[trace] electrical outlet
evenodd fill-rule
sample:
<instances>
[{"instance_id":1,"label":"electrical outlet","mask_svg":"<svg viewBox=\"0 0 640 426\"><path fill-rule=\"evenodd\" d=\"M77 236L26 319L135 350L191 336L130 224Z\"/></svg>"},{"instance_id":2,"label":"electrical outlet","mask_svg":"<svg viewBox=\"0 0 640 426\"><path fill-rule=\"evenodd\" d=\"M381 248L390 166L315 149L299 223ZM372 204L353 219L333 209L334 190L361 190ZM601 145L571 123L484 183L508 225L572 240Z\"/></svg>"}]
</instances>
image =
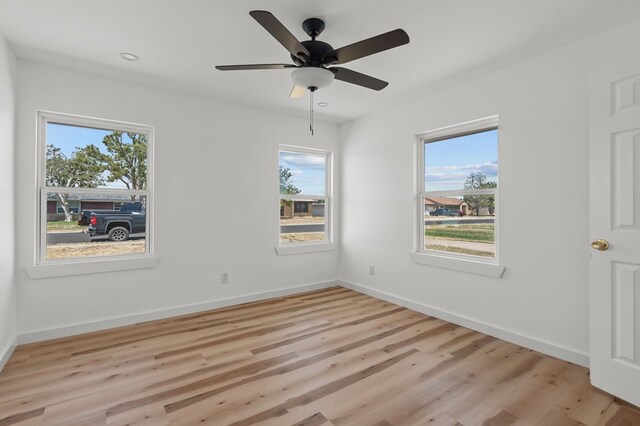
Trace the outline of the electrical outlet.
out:
<instances>
[{"instance_id":1,"label":"electrical outlet","mask_svg":"<svg viewBox=\"0 0 640 426\"><path fill-rule=\"evenodd\" d=\"M369 265L369 275L374 276L375 274L375 266L373 265Z\"/></svg>"},{"instance_id":2,"label":"electrical outlet","mask_svg":"<svg viewBox=\"0 0 640 426\"><path fill-rule=\"evenodd\" d=\"M221 275L220 280L221 284L229 284L230 279L230 275L229 272L222 272Z\"/></svg>"}]
</instances>

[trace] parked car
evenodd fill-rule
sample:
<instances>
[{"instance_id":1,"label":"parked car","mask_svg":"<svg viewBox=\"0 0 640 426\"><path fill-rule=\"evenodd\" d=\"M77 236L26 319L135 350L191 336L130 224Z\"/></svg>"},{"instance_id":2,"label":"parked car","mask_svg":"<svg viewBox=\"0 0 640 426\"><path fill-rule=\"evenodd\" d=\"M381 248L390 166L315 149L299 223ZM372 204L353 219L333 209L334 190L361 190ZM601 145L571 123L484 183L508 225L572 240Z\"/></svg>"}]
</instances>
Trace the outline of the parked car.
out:
<instances>
[{"instance_id":1,"label":"parked car","mask_svg":"<svg viewBox=\"0 0 640 426\"><path fill-rule=\"evenodd\" d=\"M126 202L121 204L120 210L82 210L79 216L78 225L82 226L86 226L90 225L91 216L92 212L108 213L127 212L142 212L144 209L142 202Z\"/></svg>"},{"instance_id":2,"label":"parked car","mask_svg":"<svg viewBox=\"0 0 640 426\"><path fill-rule=\"evenodd\" d=\"M131 234L142 233L146 232L146 215L144 211L140 212L134 211L110 211L104 212L96 211L91 213L90 224L88 228L89 236L92 237L106 235L110 241L124 241L128 240Z\"/></svg>"},{"instance_id":3,"label":"parked car","mask_svg":"<svg viewBox=\"0 0 640 426\"><path fill-rule=\"evenodd\" d=\"M457 210L439 208L432 211L430 215L433 216L459 216L459 211Z\"/></svg>"}]
</instances>

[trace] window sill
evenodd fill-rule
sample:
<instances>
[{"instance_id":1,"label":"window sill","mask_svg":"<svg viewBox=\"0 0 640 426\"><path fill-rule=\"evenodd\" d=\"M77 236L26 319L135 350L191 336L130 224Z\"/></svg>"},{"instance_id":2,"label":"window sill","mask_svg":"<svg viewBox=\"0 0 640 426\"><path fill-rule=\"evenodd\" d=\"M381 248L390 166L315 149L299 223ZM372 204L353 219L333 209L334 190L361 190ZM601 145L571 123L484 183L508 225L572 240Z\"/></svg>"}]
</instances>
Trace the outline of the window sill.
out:
<instances>
[{"instance_id":1,"label":"window sill","mask_svg":"<svg viewBox=\"0 0 640 426\"><path fill-rule=\"evenodd\" d=\"M410 252L409 255L414 263L438 267L448 269L495 278L501 278L506 268L497 264L491 264L474 260L460 259L432 254L416 252Z\"/></svg>"},{"instance_id":2,"label":"window sill","mask_svg":"<svg viewBox=\"0 0 640 426\"><path fill-rule=\"evenodd\" d=\"M78 275L121 271L152 268L156 266L159 260L158 256L115 259L113 258L82 261L68 261L52 262L44 264L26 266L25 269L30 278L35 279Z\"/></svg>"},{"instance_id":3,"label":"window sill","mask_svg":"<svg viewBox=\"0 0 640 426\"><path fill-rule=\"evenodd\" d=\"M275 248L276 252L279 256L318 252L327 251L331 251L335 249L335 243L331 242L326 242L322 243L316 243L279 246Z\"/></svg>"}]
</instances>

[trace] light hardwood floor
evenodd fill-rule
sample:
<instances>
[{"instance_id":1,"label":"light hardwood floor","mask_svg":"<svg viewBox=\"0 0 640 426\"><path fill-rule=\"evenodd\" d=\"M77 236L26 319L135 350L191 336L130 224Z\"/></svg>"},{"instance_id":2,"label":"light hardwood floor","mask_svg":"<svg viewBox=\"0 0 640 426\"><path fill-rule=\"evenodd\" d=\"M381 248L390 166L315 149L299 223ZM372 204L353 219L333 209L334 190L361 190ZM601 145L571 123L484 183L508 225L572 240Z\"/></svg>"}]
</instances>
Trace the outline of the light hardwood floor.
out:
<instances>
[{"instance_id":1,"label":"light hardwood floor","mask_svg":"<svg viewBox=\"0 0 640 426\"><path fill-rule=\"evenodd\" d=\"M587 369L343 288L334 288L28 345L19 346L0 375L0 425L20 424L91 425L109 424L320 425L581 425L640 425L640 411L590 386Z\"/></svg>"}]
</instances>

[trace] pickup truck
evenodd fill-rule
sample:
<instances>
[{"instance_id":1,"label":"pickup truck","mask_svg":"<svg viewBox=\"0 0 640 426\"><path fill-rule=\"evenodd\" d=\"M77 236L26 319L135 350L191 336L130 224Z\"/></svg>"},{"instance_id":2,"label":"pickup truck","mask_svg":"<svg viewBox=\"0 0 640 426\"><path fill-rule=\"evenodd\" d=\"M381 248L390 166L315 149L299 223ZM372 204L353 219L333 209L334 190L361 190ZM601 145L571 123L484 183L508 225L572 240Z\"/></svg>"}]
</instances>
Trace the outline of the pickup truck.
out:
<instances>
[{"instance_id":1,"label":"pickup truck","mask_svg":"<svg viewBox=\"0 0 640 426\"><path fill-rule=\"evenodd\" d=\"M141 202L126 202L121 204L119 210L82 210L80 213L78 223L79 226L86 226L90 225L91 215L93 212L104 213L115 213L119 211L124 212L134 212L132 211L141 212L145 209L144 208Z\"/></svg>"},{"instance_id":2,"label":"pickup truck","mask_svg":"<svg viewBox=\"0 0 640 426\"><path fill-rule=\"evenodd\" d=\"M90 219L90 224L88 228L88 232L90 237L102 236L106 235L110 241L123 241L128 240L131 234L142 233L146 232L146 215L144 211L139 212L135 211L92 211Z\"/></svg>"}]
</instances>

